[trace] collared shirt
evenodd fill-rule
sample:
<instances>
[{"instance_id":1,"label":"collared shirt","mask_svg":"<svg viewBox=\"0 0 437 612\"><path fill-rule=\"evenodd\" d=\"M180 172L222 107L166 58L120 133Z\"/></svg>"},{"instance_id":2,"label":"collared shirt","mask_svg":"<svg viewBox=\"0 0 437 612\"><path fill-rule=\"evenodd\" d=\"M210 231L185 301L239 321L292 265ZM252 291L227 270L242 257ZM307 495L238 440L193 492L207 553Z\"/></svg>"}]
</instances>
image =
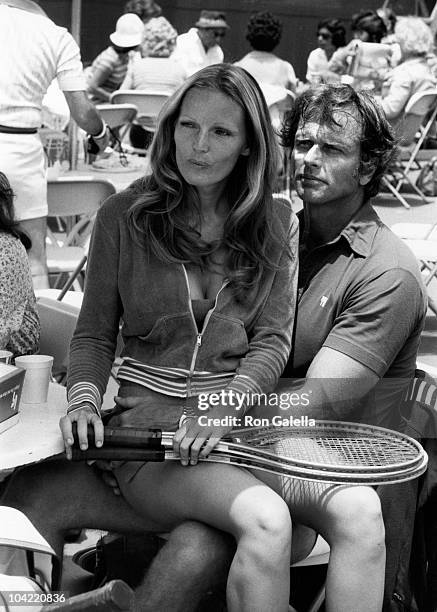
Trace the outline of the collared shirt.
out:
<instances>
[{"instance_id":1,"label":"collared shirt","mask_svg":"<svg viewBox=\"0 0 437 612\"><path fill-rule=\"evenodd\" d=\"M190 75L207 66L223 62L224 56L223 51L219 45L215 45L206 51L198 34L197 28L191 28L188 32L178 36L175 50L172 55L172 59L178 61L183 67L188 75Z\"/></svg>"},{"instance_id":2,"label":"collared shirt","mask_svg":"<svg viewBox=\"0 0 437 612\"><path fill-rule=\"evenodd\" d=\"M0 88L1 92L0 107L0 124L15 127L40 127L42 122L41 111L43 98L51 82L57 77L60 88L64 91L85 90L85 84L78 46L67 30L58 26L45 16L33 14L24 10L0 5Z\"/></svg>"},{"instance_id":3,"label":"collared shirt","mask_svg":"<svg viewBox=\"0 0 437 612\"><path fill-rule=\"evenodd\" d=\"M323 346L345 354L369 368L381 377L410 378L414 375L416 355L426 312L426 294L416 259L408 248L382 222L370 204L366 202L335 240L309 250L306 244L307 234L303 225L303 215L300 213L300 266L298 286L298 301L293 352L283 376L304 377L314 357Z\"/></svg>"}]
</instances>

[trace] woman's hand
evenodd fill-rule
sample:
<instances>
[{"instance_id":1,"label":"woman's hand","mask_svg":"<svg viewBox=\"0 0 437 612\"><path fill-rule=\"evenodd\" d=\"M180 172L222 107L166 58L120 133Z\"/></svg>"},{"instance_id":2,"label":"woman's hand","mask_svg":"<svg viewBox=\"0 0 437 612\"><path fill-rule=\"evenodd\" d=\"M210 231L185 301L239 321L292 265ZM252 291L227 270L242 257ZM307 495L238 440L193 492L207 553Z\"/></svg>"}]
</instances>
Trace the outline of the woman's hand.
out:
<instances>
[{"instance_id":1,"label":"woman's hand","mask_svg":"<svg viewBox=\"0 0 437 612\"><path fill-rule=\"evenodd\" d=\"M72 424L77 423L77 431L80 449L85 451L88 447L88 442L87 433L88 425L92 425L94 429L95 443L95 447L102 447L104 438L104 428L103 423L100 417L96 412L93 407L84 405L84 407L71 412L60 419L60 426L65 446L66 458L71 460L72 454L71 448L74 442Z\"/></svg>"},{"instance_id":2,"label":"woman's hand","mask_svg":"<svg viewBox=\"0 0 437 612\"><path fill-rule=\"evenodd\" d=\"M233 429L233 426L228 424L229 418L225 417L235 416L235 407L223 406L216 406L211 410L201 415L204 425L199 424L199 417L188 417L174 435L173 444L174 451L180 455L182 465L196 465L199 459L205 458L209 455L220 440L224 436ZM214 422L221 423L216 426Z\"/></svg>"}]
</instances>

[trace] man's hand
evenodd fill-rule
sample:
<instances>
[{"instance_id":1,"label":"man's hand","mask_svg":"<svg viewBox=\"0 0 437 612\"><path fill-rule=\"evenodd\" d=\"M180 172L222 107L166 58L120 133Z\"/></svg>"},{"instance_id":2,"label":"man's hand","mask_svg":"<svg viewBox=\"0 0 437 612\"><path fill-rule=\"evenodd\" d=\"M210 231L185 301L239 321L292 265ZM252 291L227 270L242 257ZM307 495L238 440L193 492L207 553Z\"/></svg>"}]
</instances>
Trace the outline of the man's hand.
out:
<instances>
[{"instance_id":1,"label":"man's hand","mask_svg":"<svg viewBox=\"0 0 437 612\"><path fill-rule=\"evenodd\" d=\"M99 138L93 136L94 141L98 147L100 153L104 152L107 146L109 145L110 141L110 135L108 127L106 125L106 129L104 134Z\"/></svg>"},{"instance_id":2,"label":"man's hand","mask_svg":"<svg viewBox=\"0 0 437 612\"><path fill-rule=\"evenodd\" d=\"M88 425L92 425L94 429L95 441L96 447L102 447L104 439L104 430L103 423L100 417L96 412L93 407L84 404L84 407L72 411L60 419L60 426L65 446L65 450L67 459L72 459L72 453L71 448L74 442L72 424L77 423L77 431L79 444L82 451L88 449L88 442L87 433Z\"/></svg>"},{"instance_id":3,"label":"man's hand","mask_svg":"<svg viewBox=\"0 0 437 612\"><path fill-rule=\"evenodd\" d=\"M117 462L102 460L97 460L89 463L95 465L99 469L102 480L112 489L113 493L117 496L121 496L121 492L116 478L113 473L114 466L121 462Z\"/></svg>"}]
</instances>

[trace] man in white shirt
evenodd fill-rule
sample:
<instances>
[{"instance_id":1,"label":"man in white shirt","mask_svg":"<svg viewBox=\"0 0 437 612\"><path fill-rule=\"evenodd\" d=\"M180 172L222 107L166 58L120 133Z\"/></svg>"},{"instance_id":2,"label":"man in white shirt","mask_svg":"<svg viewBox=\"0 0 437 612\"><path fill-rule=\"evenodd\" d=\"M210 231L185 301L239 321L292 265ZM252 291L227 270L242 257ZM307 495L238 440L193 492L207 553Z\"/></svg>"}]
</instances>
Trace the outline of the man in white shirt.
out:
<instances>
[{"instance_id":1,"label":"man in white shirt","mask_svg":"<svg viewBox=\"0 0 437 612\"><path fill-rule=\"evenodd\" d=\"M78 46L67 30L58 26L48 18L38 5L28 0L0 0L0 87L2 94L0 101L0 167L7 176L14 192L14 210L16 219L31 238L32 247L28 252L35 289L48 286L45 246L47 207L47 191L45 161L42 144L37 130L42 125L42 109L43 99L53 79L57 78L59 85L65 96L71 115L81 128L93 135L100 150L104 149L108 143L107 128L85 93L86 85Z\"/></svg>"},{"instance_id":2,"label":"man in white shirt","mask_svg":"<svg viewBox=\"0 0 437 612\"><path fill-rule=\"evenodd\" d=\"M177 38L176 48L172 56L173 59L181 63L188 75L192 74L203 68L213 64L222 63L224 58L223 51L219 43L229 29L224 12L203 10L195 26L186 33L179 35Z\"/></svg>"}]
</instances>

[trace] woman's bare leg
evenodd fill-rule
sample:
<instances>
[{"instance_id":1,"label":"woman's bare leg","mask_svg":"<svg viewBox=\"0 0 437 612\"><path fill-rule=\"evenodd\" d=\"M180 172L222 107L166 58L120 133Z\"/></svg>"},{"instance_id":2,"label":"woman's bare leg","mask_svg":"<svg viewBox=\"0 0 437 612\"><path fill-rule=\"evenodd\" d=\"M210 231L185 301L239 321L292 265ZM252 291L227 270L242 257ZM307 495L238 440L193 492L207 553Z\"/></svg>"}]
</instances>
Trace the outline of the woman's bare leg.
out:
<instances>
[{"instance_id":1,"label":"woman's bare leg","mask_svg":"<svg viewBox=\"0 0 437 612\"><path fill-rule=\"evenodd\" d=\"M227 586L228 609L232 612L280 612L288 610L291 524L288 508L278 495L248 472L236 467L202 463L196 466L184 467L172 461L164 464L147 464L129 479L123 476L123 466L116 471L123 495L135 509L153 521L162 521L163 528L168 529L188 519L201 521L232 534L237 539L237 550L230 568Z\"/></svg>"},{"instance_id":2,"label":"woman's bare leg","mask_svg":"<svg viewBox=\"0 0 437 612\"><path fill-rule=\"evenodd\" d=\"M258 477L283 496L288 504L293 521L307 525L322 535L330 545L330 559L328 569L326 591L326 612L379 612L382 608L384 588L385 558L384 528L379 497L371 487L361 486L337 486L308 481L285 479L280 483L278 478L265 473L255 472Z\"/></svg>"}]
</instances>

